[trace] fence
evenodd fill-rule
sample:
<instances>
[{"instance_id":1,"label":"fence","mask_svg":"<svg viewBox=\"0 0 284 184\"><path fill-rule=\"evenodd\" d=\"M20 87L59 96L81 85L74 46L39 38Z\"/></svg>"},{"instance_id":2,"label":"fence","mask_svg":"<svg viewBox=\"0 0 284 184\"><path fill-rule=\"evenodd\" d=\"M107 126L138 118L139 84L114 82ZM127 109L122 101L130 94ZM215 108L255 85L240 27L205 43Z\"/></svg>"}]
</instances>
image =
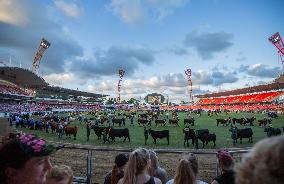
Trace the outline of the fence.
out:
<instances>
[{"instance_id":1,"label":"fence","mask_svg":"<svg viewBox=\"0 0 284 184\"><path fill-rule=\"evenodd\" d=\"M66 146L62 149L77 150L83 150L87 152L86 159L87 164L86 165L86 169L87 169L86 173L86 177L74 177L74 183L82 183L91 184L92 182L92 176L94 171L95 171L93 167L93 162L92 162L94 158L93 156L93 152L129 152L133 151L133 149L115 148L108 148L92 147L80 145L64 145ZM193 153L199 156L202 155L210 155L216 158L215 169L215 176L219 175L219 166L217 160L216 151L211 151L207 150L203 151L196 150L178 149L154 149L155 152L159 154L178 154L189 153L187 152ZM230 153L234 156L246 153L249 151L246 149L242 150L238 149L239 150L231 150Z\"/></svg>"}]
</instances>

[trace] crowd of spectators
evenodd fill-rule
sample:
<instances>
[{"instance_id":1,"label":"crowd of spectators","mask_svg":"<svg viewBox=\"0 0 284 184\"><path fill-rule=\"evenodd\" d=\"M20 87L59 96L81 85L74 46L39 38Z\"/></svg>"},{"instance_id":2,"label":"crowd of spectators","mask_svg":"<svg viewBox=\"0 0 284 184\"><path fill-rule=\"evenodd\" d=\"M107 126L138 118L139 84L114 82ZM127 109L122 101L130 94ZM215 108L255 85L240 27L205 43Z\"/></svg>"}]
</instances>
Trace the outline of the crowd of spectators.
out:
<instances>
[{"instance_id":1,"label":"crowd of spectators","mask_svg":"<svg viewBox=\"0 0 284 184\"><path fill-rule=\"evenodd\" d=\"M72 169L66 165L56 165L52 166L49 156L61 147L49 144L44 140L32 134L9 134L9 136L4 137L0 143L0 184L7 184L27 183L32 184L72 184L73 173ZM233 156L227 150L221 150L217 152L218 164L221 170L221 174L217 177L213 178L211 184L265 184L269 183L278 184L282 184L284 180L284 157L283 153L284 149L284 136L271 137L258 142L248 153L243 156L242 160L239 164L235 164ZM115 163L111 171L106 174L104 184L184 184L205 184L207 183L199 179L198 173L198 161L196 155L189 153L182 156L177 163L175 174L173 178L168 178L166 171L158 165L158 158L155 152L144 148L138 148L129 154L121 153L115 157Z\"/></svg>"},{"instance_id":2,"label":"crowd of spectators","mask_svg":"<svg viewBox=\"0 0 284 184\"><path fill-rule=\"evenodd\" d=\"M5 94L15 95L24 96L29 96L29 94L24 91L24 90L19 87L12 85L7 85L3 83L0 83L0 93Z\"/></svg>"},{"instance_id":3,"label":"crowd of spectators","mask_svg":"<svg viewBox=\"0 0 284 184\"><path fill-rule=\"evenodd\" d=\"M63 110L65 109L77 111L84 110L92 110L97 109L100 107L98 105L94 105L74 104L67 104L55 103L29 102L23 103L9 102L11 103L4 102L2 103L1 101L0 108L0 112L20 113L21 112L40 112L54 110Z\"/></svg>"}]
</instances>

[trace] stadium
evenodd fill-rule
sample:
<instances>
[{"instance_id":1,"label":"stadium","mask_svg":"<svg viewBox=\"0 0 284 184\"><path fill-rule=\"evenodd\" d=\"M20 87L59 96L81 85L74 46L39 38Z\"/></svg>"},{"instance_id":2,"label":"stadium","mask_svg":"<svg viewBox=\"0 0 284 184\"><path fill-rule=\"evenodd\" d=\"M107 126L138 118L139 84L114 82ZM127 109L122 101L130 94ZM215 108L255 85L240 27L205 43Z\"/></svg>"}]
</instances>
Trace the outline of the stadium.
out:
<instances>
[{"instance_id":1,"label":"stadium","mask_svg":"<svg viewBox=\"0 0 284 184\"><path fill-rule=\"evenodd\" d=\"M283 110L284 79L282 75L277 78L269 84L256 86L229 91L198 95L194 97L198 99L194 105L169 105L162 103L165 98L160 94L154 93L150 94L145 97L152 105L115 104L111 105L104 105L101 100L108 95L102 94L96 94L75 90L68 89L49 85L45 80L33 72L26 69L15 67L0 67L1 81L1 102L0 111L2 116L6 116L20 114L31 113L30 117L35 120L35 125L40 122L44 123L37 128L31 128L28 124L24 125L14 125L21 131L35 133L51 141L65 143L67 150L74 150L71 152L64 153L75 159L76 155L88 154L90 148L99 159L104 162L108 162L114 153L123 150L125 151L134 147L144 146L148 148L156 149L167 150L161 157L168 160L164 157L168 154L179 154L185 148L183 144L183 138L180 133L185 125L185 121L190 113L195 122L193 128L200 129L206 128L211 132L217 135L216 147L210 143L203 148L201 141L198 147L191 145L187 148L197 153L201 152L201 157L210 153L217 148L225 147L236 152L236 157L253 144L248 142L244 139L243 144L238 144L234 147L229 140L230 136L227 125L220 124L216 126L216 119L221 119L228 120L229 115L233 119L240 120L244 117L248 119L252 117L256 117L253 127L248 124L244 124L240 123L240 128L251 127L254 133L253 140L256 141L265 137L264 129L269 123L259 126L260 120L270 120L266 118L269 113L279 116L272 120L274 127L282 130ZM109 126L113 123L114 127L120 128L121 125L113 122L125 119L124 127L129 128L131 140L124 143L123 139L118 139L114 142L105 143L97 138L97 129L92 130L90 137L90 141L86 141L86 128L83 122L89 122L93 125L99 124L99 127ZM69 127L78 126L78 131L75 139L64 136L60 140L57 135L51 133L47 134L43 127L46 120L40 118L47 112L51 117L57 114L61 117L69 117ZM152 125L146 125L158 131L161 130L170 129L170 141L169 146L164 139L158 140L156 144L152 144L152 140L148 139L148 146L144 145L143 126L144 121L152 121ZM100 158L101 149L108 152L108 159ZM88 176L88 170L76 180L86 181L85 176ZM177 124L170 125L170 120L178 119ZM78 168L83 167L82 163L73 167ZM162 124L156 124L158 120L162 120ZM74 146L74 144L81 144L81 146ZM207 173L207 177L213 174ZM91 148L90 145L97 145ZM30 127L28 128L18 128L20 127ZM96 165L99 163L92 163ZM93 176L95 179L97 175ZM99 182L102 180L95 180Z\"/></svg>"},{"instance_id":2,"label":"stadium","mask_svg":"<svg viewBox=\"0 0 284 184\"><path fill-rule=\"evenodd\" d=\"M230 184L265 183L281 183L283 178L284 92L284 46L280 33L274 30L284 30L283 24L272 25L269 20L278 19L282 3L274 0L275 6L270 4L234 2L222 4L218 1L208 2L208 7L196 1L135 1L86 2L59 0L42 2L14 0L8 3L0 1L0 179L0 183L36 183L49 184L53 181L63 181L54 171L69 177L68 184L109 184L136 183L183 184L226 183ZM55 170L61 167L66 171ZM264 13L263 8L271 10Z\"/></svg>"}]
</instances>

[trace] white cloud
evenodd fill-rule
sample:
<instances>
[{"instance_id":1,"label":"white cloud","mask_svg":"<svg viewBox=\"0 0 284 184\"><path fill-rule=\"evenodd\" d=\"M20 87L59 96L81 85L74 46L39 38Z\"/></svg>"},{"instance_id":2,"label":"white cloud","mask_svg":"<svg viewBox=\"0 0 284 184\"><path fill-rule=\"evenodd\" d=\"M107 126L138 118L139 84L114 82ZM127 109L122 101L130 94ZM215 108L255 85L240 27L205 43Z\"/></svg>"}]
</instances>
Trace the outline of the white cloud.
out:
<instances>
[{"instance_id":1,"label":"white cloud","mask_svg":"<svg viewBox=\"0 0 284 184\"><path fill-rule=\"evenodd\" d=\"M242 72L246 73L251 76L255 76L263 78L274 78L278 76L281 72L281 68L279 67L270 67L266 65L257 63L259 64L247 65L241 65L239 69L240 72Z\"/></svg>"},{"instance_id":2,"label":"white cloud","mask_svg":"<svg viewBox=\"0 0 284 184\"><path fill-rule=\"evenodd\" d=\"M146 19L147 15L146 16L146 11L143 6L140 0L112 0L112 2L107 6L109 10L111 10L114 14L115 15L119 17L125 22L130 24L134 24L138 22L142 22Z\"/></svg>"},{"instance_id":3,"label":"white cloud","mask_svg":"<svg viewBox=\"0 0 284 184\"><path fill-rule=\"evenodd\" d=\"M63 0L55 0L54 3L56 7L57 8L62 11L63 11L64 14L69 17L76 18L80 16L80 13L81 11L77 4L68 2L68 3Z\"/></svg>"},{"instance_id":4,"label":"white cloud","mask_svg":"<svg viewBox=\"0 0 284 184\"><path fill-rule=\"evenodd\" d=\"M27 12L26 12L24 7L26 6L24 2L24 0L0 0L0 22L2 22L19 26L22 26L29 22L29 20L27 16Z\"/></svg>"},{"instance_id":5,"label":"white cloud","mask_svg":"<svg viewBox=\"0 0 284 184\"><path fill-rule=\"evenodd\" d=\"M148 3L149 1L149 5L153 7L155 10L156 19L159 20L161 20L170 15L173 14L175 9L181 7L186 4L188 0L147 0Z\"/></svg>"},{"instance_id":6,"label":"white cloud","mask_svg":"<svg viewBox=\"0 0 284 184\"><path fill-rule=\"evenodd\" d=\"M80 79L73 74L71 73L63 73L59 74L51 73L53 74L49 74L42 77L49 83L53 85L57 85L62 86L66 84L67 83L78 83L82 85L86 83L86 81L82 79Z\"/></svg>"},{"instance_id":7,"label":"white cloud","mask_svg":"<svg viewBox=\"0 0 284 184\"><path fill-rule=\"evenodd\" d=\"M121 18L125 23L132 24L136 24L150 20L158 21L162 20L169 15L174 13L174 10L185 5L188 0L112 0L110 4L106 6L108 9L113 12L113 14Z\"/></svg>"}]
</instances>

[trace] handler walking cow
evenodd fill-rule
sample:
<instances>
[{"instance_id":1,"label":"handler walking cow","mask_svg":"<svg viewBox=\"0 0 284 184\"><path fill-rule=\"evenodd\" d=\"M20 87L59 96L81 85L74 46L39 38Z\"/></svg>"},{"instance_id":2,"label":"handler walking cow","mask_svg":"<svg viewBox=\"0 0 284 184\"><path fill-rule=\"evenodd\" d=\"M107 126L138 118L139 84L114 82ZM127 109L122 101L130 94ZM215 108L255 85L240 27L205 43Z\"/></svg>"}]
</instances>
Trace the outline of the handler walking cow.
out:
<instances>
[{"instance_id":1,"label":"handler walking cow","mask_svg":"<svg viewBox=\"0 0 284 184\"><path fill-rule=\"evenodd\" d=\"M233 124L229 131L231 132L231 137L233 141L233 145L235 146L235 145L237 142L238 135L237 137L238 130L235 124Z\"/></svg>"},{"instance_id":2,"label":"handler walking cow","mask_svg":"<svg viewBox=\"0 0 284 184\"><path fill-rule=\"evenodd\" d=\"M145 145L147 145L148 133L148 129L147 131L146 127L144 127L144 135L145 141Z\"/></svg>"},{"instance_id":3,"label":"handler walking cow","mask_svg":"<svg viewBox=\"0 0 284 184\"><path fill-rule=\"evenodd\" d=\"M190 129L188 125L183 129L184 137L184 148L186 143L188 148L189 146L189 139L192 139L192 143L194 146L194 143L195 133L193 129Z\"/></svg>"}]
</instances>

